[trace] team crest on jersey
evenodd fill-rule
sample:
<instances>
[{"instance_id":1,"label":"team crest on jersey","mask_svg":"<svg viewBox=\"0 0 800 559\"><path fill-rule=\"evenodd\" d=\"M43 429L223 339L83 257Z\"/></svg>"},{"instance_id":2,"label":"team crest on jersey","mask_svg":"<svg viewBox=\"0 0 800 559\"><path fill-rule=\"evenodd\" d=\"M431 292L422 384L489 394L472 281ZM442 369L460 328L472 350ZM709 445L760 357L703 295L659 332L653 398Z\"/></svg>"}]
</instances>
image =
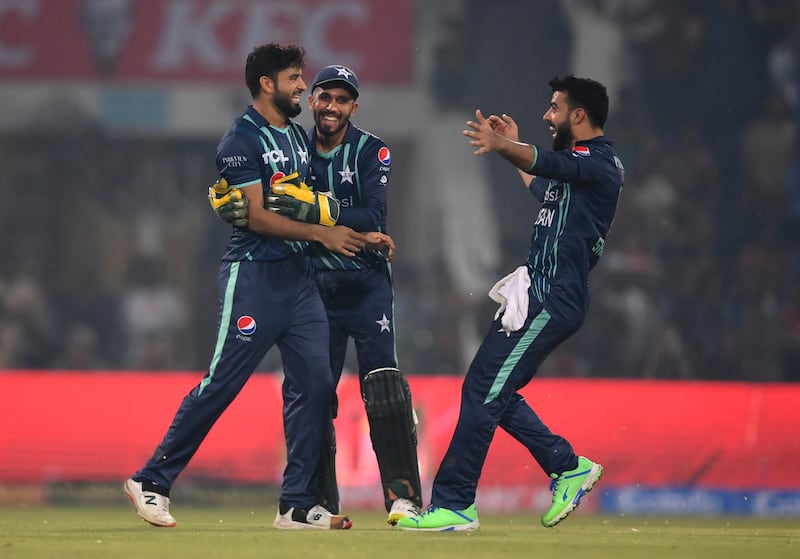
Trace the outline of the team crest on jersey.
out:
<instances>
[{"instance_id":1,"label":"team crest on jersey","mask_svg":"<svg viewBox=\"0 0 800 559\"><path fill-rule=\"evenodd\" d=\"M257 324L254 318L248 315L241 315L237 320L237 327L240 333L245 336L249 336L253 334L256 330Z\"/></svg>"},{"instance_id":2,"label":"team crest on jersey","mask_svg":"<svg viewBox=\"0 0 800 559\"><path fill-rule=\"evenodd\" d=\"M573 148L572 153L573 151L573 155L577 155L581 156L586 157L590 155L590 150L588 146L578 145Z\"/></svg>"},{"instance_id":3,"label":"team crest on jersey","mask_svg":"<svg viewBox=\"0 0 800 559\"><path fill-rule=\"evenodd\" d=\"M389 148L385 146L378 149L377 157L381 164L386 166L390 165L391 161L391 156Z\"/></svg>"}]
</instances>

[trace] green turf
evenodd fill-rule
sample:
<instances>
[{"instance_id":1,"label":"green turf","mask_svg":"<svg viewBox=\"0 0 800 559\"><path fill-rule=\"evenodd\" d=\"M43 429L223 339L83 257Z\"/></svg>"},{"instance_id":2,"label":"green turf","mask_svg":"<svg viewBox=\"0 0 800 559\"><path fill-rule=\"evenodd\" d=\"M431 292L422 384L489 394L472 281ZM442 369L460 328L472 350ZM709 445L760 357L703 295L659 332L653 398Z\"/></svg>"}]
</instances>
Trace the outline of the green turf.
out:
<instances>
[{"instance_id":1,"label":"green turf","mask_svg":"<svg viewBox=\"0 0 800 559\"><path fill-rule=\"evenodd\" d=\"M157 529L139 520L131 507L9 507L0 508L0 559L94 558L167 559L233 558L386 559L399 558L454 559L523 557L533 559L619 559L636 558L703 559L800 558L800 523L799 519L697 518L610 517L576 514L553 529L542 528L534 515L480 515L481 531L469 533L417 533L397 531L385 524L385 515L374 511L353 513L354 529L347 531L279 531L271 528L275 510L244 508L173 508L179 523L175 529Z\"/></svg>"}]
</instances>

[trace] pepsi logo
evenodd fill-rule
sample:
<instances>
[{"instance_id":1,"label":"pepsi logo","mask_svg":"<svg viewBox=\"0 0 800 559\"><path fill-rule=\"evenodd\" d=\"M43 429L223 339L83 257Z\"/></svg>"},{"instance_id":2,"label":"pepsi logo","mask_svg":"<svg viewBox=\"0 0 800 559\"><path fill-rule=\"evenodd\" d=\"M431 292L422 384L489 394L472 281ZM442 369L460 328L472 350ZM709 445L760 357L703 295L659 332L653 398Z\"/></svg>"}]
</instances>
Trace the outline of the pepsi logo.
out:
<instances>
[{"instance_id":1,"label":"pepsi logo","mask_svg":"<svg viewBox=\"0 0 800 559\"><path fill-rule=\"evenodd\" d=\"M276 181L285 177L285 173L278 171L273 174L270 179L270 186L272 186Z\"/></svg>"},{"instance_id":2,"label":"pepsi logo","mask_svg":"<svg viewBox=\"0 0 800 559\"><path fill-rule=\"evenodd\" d=\"M248 315L243 315L238 318L237 323L237 327L240 333L247 336L252 335L256 330L257 324L254 318Z\"/></svg>"},{"instance_id":3,"label":"pepsi logo","mask_svg":"<svg viewBox=\"0 0 800 559\"><path fill-rule=\"evenodd\" d=\"M589 147L581 145L580 145L573 147L573 153L582 156L589 156L590 152Z\"/></svg>"},{"instance_id":4,"label":"pepsi logo","mask_svg":"<svg viewBox=\"0 0 800 559\"><path fill-rule=\"evenodd\" d=\"M378 150L377 157L381 164L388 166L391 162L391 154L389 148L384 146Z\"/></svg>"}]
</instances>

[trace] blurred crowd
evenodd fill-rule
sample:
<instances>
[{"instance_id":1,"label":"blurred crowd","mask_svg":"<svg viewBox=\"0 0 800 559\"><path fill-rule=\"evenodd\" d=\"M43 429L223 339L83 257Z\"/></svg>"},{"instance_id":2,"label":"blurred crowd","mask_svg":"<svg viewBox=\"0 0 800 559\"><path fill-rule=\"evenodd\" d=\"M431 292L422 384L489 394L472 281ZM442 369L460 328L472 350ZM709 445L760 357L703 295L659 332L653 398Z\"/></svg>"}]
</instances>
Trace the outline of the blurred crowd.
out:
<instances>
[{"instance_id":1,"label":"blurred crowd","mask_svg":"<svg viewBox=\"0 0 800 559\"><path fill-rule=\"evenodd\" d=\"M568 0L545 2L464 0L436 26L429 89L439 111L469 116L478 106L513 114L520 123L523 139L549 146L549 136L540 119L549 98L547 79L568 69L606 82L613 104L605 133L614 140L627 171L619 212L602 260L593 274L593 304L584 328L546 361L542 375L800 382L800 3L789 0ZM0 136L3 258L0 271L0 368L204 370L210 357L217 310L216 270L229 231L208 209L204 190L215 175L213 155L217 139L164 139L115 137L63 106L42 119L46 127L24 136ZM463 373L467 364L454 334L462 322L482 335L495 310L483 292L465 302L439 261L426 264L439 281L420 286L424 274L403 260L401 245L394 270L400 367L412 374ZM494 199L494 221L501 235L497 279L522 262L527 252L534 203ZM384 137L394 148L395 183L404 179L403 164L414 158L414 144ZM421 201L405 200L397 189L390 193L390 234L409 228L394 210ZM518 181L500 158L484 157L494 181ZM492 20L505 27L504 33L480 33ZM261 369L277 367L273 357ZM598 33L601 48L588 37Z\"/></svg>"},{"instance_id":2,"label":"blurred crowd","mask_svg":"<svg viewBox=\"0 0 800 559\"><path fill-rule=\"evenodd\" d=\"M621 10L623 3L599 2L593 3L622 30L633 73L619 81L619 99L606 131L615 141L628 172L621 209L597 275L593 313L575 348L576 365L590 374L676 378L800 381L800 174L800 139L798 132L800 112L800 3L780 0L725 0L708 2L658 2L658 10Z\"/></svg>"}]
</instances>

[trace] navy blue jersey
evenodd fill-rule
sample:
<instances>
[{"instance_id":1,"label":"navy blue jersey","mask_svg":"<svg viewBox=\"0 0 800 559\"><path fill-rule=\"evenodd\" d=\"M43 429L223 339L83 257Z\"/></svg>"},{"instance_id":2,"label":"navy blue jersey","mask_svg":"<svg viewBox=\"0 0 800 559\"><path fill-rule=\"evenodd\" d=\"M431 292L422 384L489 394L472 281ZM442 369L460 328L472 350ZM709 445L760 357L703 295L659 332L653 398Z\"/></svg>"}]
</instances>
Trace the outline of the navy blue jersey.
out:
<instances>
[{"instance_id":1,"label":"navy blue jersey","mask_svg":"<svg viewBox=\"0 0 800 559\"><path fill-rule=\"evenodd\" d=\"M216 159L219 174L228 181L231 186L242 188L261 182L265 201L269 194L270 186L274 178L298 172L300 177L306 177L309 165L309 150L308 139L304 129L297 123L291 122L288 127L281 129L271 125L250 105L246 112L235 120L218 145ZM234 227L223 261L260 260L267 261L281 259L287 255L304 251L308 244L303 241L289 241L254 233L245 228Z\"/></svg>"},{"instance_id":2,"label":"navy blue jersey","mask_svg":"<svg viewBox=\"0 0 800 559\"><path fill-rule=\"evenodd\" d=\"M328 153L320 152L314 147L308 184L315 190L330 193L340 202L340 214L337 224L347 226L359 232L386 232L386 208L387 188L391 172L391 156L387 145L379 138L350 123L344 137L343 142ZM310 252L314 266L319 269L335 269L354 270L385 265L385 257L377 252L365 250L350 258L327 250L321 244L313 243ZM309 131L309 144L316 147L316 128Z\"/></svg>"},{"instance_id":3,"label":"navy blue jersey","mask_svg":"<svg viewBox=\"0 0 800 559\"><path fill-rule=\"evenodd\" d=\"M589 272L597 263L603 250L607 234L613 222L624 178L624 170L610 140L602 136L590 140L576 142L574 149L557 152L535 147L534 163L530 171L535 177L529 189L542 204L535 222L527 264L531 277L531 291L552 316L566 324L580 324L585 316L589 303Z\"/></svg>"}]
</instances>

